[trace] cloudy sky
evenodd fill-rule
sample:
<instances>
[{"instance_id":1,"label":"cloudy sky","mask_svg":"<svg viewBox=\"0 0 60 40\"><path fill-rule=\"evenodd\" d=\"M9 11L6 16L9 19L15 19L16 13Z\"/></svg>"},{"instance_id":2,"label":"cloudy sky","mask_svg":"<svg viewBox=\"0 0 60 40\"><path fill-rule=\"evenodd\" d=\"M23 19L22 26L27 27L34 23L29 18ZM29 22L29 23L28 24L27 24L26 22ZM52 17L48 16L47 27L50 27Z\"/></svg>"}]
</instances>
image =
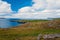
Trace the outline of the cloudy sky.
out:
<instances>
[{"instance_id":1,"label":"cloudy sky","mask_svg":"<svg viewBox=\"0 0 60 40\"><path fill-rule=\"evenodd\" d=\"M60 0L0 0L0 17L7 18L14 18L27 19L41 19L54 18L60 18Z\"/></svg>"}]
</instances>

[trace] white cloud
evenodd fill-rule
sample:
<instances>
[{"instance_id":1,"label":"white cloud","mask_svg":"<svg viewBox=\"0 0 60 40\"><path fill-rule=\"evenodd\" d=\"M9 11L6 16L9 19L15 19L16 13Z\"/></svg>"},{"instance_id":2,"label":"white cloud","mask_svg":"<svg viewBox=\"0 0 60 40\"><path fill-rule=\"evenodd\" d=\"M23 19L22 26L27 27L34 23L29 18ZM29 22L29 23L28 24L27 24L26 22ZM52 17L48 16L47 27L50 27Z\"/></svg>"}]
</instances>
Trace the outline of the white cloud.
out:
<instances>
[{"instance_id":1,"label":"white cloud","mask_svg":"<svg viewBox=\"0 0 60 40\"><path fill-rule=\"evenodd\" d=\"M50 12L36 12L34 13L20 13L12 15L10 18L16 18L27 19L42 19L53 18L57 18L59 14L60 13L56 14L54 12L48 13ZM9 16L7 17L6 15L6 18L9 18Z\"/></svg>"},{"instance_id":2,"label":"white cloud","mask_svg":"<svg viewBox=\"0 0 60 40\"><path fill-rule=\"evenodd\" d=\"M55 8L56 2L55 0L46 0L48 5L47 4L47 9L52 10Z\"/></svg>"},{"instance_id":3,"label":"white cloud","mask_svg":"<svg viewBox=\"0 0 60 40\"><path fill-rule=\"evenodd\" d=\"M47 2L44 0L32 0L36 3L34 4L33 4L32 8L35 10L42 10L46 9L47 5Z\"/></svg>"},{"instance_id":4,"label":"white cloud","mask_svg":"<svg viewBox=\"0 0 60 40\"><path fill-rule=\"evenodd\" d=\"M60 0L56 0L56 9L60 9Z\"/></svg>"},{"instance_id":5,"label":"white cloud","mask_svg":"<svg viewBox=\"0 0 60 40\"><path fill-rule=\"evenodd\" d=\"M57 18L57 17L60 17L60 12L59 11L60 11L60 9L58 10L58 8L60 8L59 2L60 3L60 0L33 0L33 2L35 2L35 4L34 3L32 7L27 6L27 7L21 8L21 9L19 9L18 13L15 14L11 16L8 16L8 19L10 17L10 18L22 18L22 19L47 19L47 18ZM7 16L5 16L7 18ZM59 12L59 13L58 12Z\"/></svg>"},{"instance_id":6,"label":"white cloud","mask_svg":"<svg viewBox=\"0 0 60 40\"><path fill-rule=\"evenodd\" d=\"M26 13L33 12L35 10L31 8L33 7L25 7L20 9L19 9L18 13Z\"/></svg>"},{"instance_id":7,"label":"white cloud","mask_svg":"<svg viewBox=\"0 0 60 40\"><path fill-rule=\"evenodd\" d=\"M20 11L17 11L23 13L28 12L28 13L31 12L40 11L45 10L47 6L47 2L44 0L33 0L34 3L36 3L31 6L33 7L26 6L28 7L24 7L18 10Z\"/></svg>"},{"instance_id":8,"label":"white cloud","mask_svg":"<svg viewBox=\"0 0 60 40\"><path fill-rule=\"evenodd\" d=\"M0 15L3 15L7 13L8 11L8 13L11 12L12 12L12 11L10 7L11 5L6 2L4 2L0 0Z\"/></svg>"}]
</instances>

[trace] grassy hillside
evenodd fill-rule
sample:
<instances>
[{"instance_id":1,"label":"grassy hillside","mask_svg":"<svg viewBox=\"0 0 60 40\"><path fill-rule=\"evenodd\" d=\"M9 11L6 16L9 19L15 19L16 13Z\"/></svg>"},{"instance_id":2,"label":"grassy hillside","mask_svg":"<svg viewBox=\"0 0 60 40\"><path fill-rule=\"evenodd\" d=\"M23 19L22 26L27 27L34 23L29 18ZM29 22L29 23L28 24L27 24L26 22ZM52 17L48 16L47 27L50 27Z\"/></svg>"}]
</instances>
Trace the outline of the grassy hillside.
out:
<instances>
[{"instance_id":1,"label":"grassy hillside","mask_svg":"<svg viewBox=\"0 0 60 40\"><path fill-rule=\"evenodd\" d=\"M60 33L60 20L56 19L51 21L45 20L20 20L17 22L26 22L26 23L16 27L12 28L4 29L0 29L0 40L37 40L37 36L40 34L51 34Z\"/></svg>"}]
</instances>

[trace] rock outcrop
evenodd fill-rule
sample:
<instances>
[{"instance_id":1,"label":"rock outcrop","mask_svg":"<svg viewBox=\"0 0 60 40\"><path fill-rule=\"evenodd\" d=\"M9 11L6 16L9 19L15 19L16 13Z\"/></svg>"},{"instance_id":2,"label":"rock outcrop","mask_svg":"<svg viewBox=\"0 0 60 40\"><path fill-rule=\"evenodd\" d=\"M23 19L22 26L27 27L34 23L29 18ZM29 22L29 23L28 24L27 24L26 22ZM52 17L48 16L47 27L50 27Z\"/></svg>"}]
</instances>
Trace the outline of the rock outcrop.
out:
<instances>
[{"instance_id":1,"label":"rock outcrop","mask_svg":"<svg viewBox=\"0 0 60 40\"><path fill-rule=\"evenodd\" d=\"M37 38L37 40L43 40L41 39L46 40L56 40L56 38L60 38L60 34L44 34L46 35L39 34Z\"/></svg>"}]
</instances>

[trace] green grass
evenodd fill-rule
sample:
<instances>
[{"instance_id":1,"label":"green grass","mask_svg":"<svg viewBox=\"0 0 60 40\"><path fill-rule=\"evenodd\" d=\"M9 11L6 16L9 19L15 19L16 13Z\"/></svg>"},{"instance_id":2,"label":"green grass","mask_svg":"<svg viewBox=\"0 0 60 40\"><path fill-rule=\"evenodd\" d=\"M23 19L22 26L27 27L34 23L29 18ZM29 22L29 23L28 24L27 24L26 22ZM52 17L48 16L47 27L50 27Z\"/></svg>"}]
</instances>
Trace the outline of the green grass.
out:
<instances>
[{"instance_id":1,"label":"green grass","mask_svg":"<svg viewBox=\"0 0 60 40\"><path fill-rule=\"evenodd\" d=\"M45 30L42 29L43 30L35 29L35 30L32 30L32 29L31 30L26 30L23 32L23 30L22 30L18 32L18 30L16 31L11 32L10 30L7 31L8 32L4 31L2 32L0 31L0 38L4 40L6 39L6 40L12 40L16 38L20 38L20 37L26 37L26 36L29 36L30 37L30 36L33 36L33 37L36 36L37 37L39 34L55 34L55 33L60 33L60 30L59 29L45 29ZM22 31L22 32L21 31ZM15 32L15 33L14 33ZM18 32L18 33L17 32ZM2 33L2 34L1 34Z\"/></svg>"},{"instance_id":2,"label":"green grass","mask_svg":"<svg viewBox=\"0 0 60 40\"><path fill-rule=\"evenodd\" d=\"M38 30L30 30L26 31L26 30L23 32L18 32L17 34L17 31L9 32L11 30L8 30L8 32L4 31L3 30L2 35L0 30L0 39L7 40L11 40L22 37L28 37L26 36L31 37L31 36L34 37L35 36L36 37L40 34L51 34L60 33L60 30L56 29L48 29L42 30L44 29L40 30L36 29ZM22 29L21 31L23 31ZM4 32L5 32L5 33L4 34ZM15 33L14 34L14 32L15 32ZM25 38L25 40L26 40L26 39Z\"/></svg>"},{"instance_id":3,"label":"green grass","mask_svg":"<svg viewBox=\"0 0 60 40\"><path fill-rule=\"evenodd\" d=\"M60 33L60 28L59 29L55 29L55 28L48 28L48 26L46 26L47 28L46 29L44 25L47 25L48 24L48 21L47 20L42 20L42 21L41 20L39 21L39 20L28 20L28 21L24 21L24 22L30 22L26 24L23 24L23 25L14 28L9 28L9 29L0 29L0 40L16 40L16 39L19 39L19 40L29 40L30 39L30 40L36 40L36 38L39 34L55 34L55 33ZM47 22L47 24L45 22ZM32 38L32 37L34 37ZM60 22L60 21L59 21ZM58 23L58 22L57 22ZM42 24L43 24L43 25ZM56 25L56 24L55 24ZM33 39L34 38L34 39Z\"/></svg>"},{"instance_id":4,"label":"green grass","mask_svg":"<svg viewBox=\"0 0 60 40\"><path fill-rule=\"evenodd\" d=\"M19 20L16 22L43 22L48 21L50 20Z\"/></svg>"}]
</instances>

